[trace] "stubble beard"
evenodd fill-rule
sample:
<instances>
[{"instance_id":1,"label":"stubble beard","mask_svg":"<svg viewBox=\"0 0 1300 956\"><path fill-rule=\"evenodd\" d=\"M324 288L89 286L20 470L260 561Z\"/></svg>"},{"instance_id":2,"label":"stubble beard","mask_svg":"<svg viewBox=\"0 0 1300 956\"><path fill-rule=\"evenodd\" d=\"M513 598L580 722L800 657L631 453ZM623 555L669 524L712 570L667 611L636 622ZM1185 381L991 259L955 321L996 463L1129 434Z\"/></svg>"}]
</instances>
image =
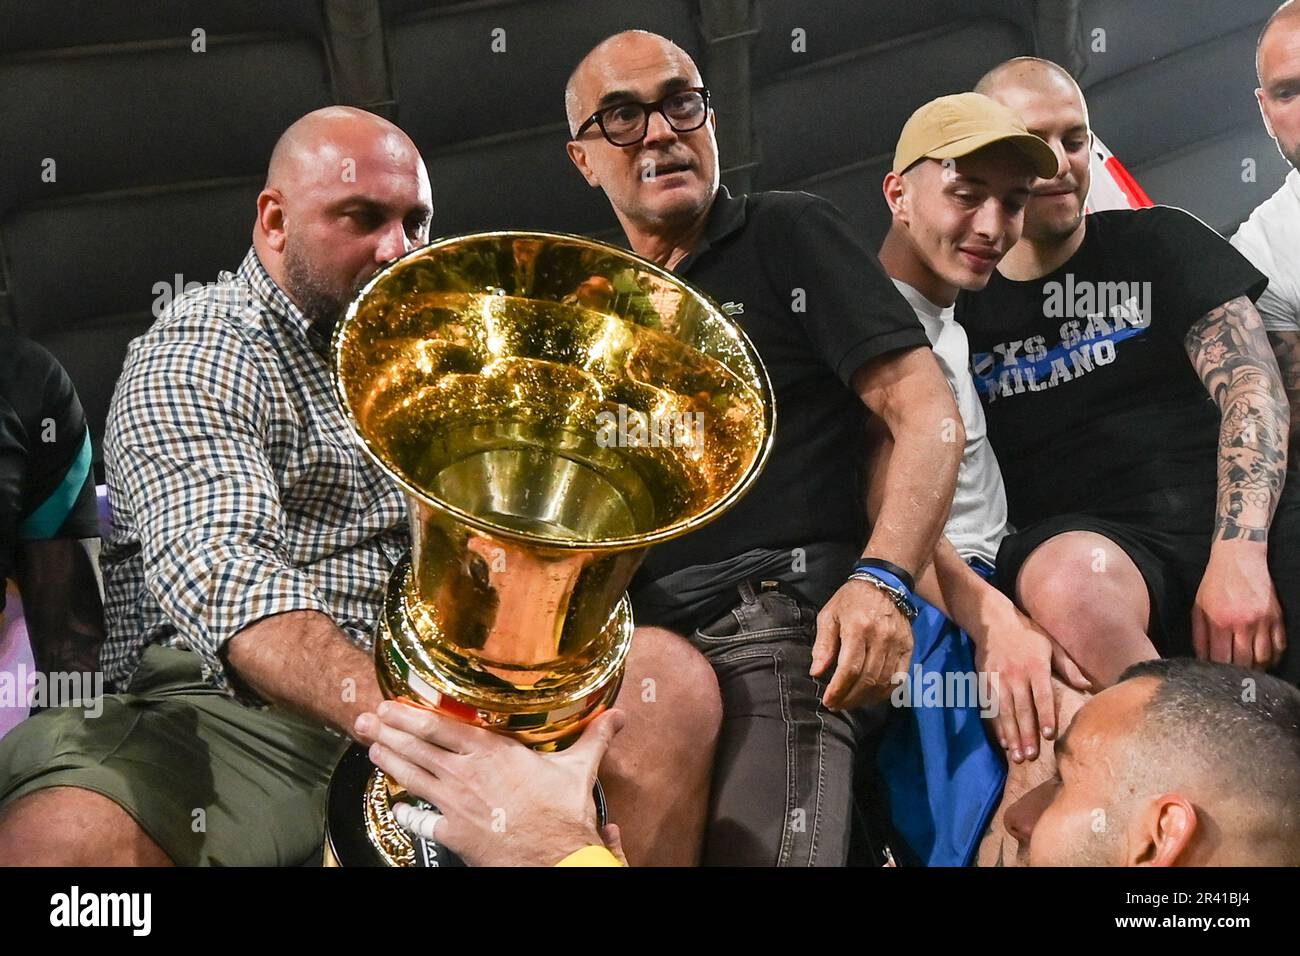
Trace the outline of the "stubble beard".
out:
<instances>
[{"instance_id":1,"label":"stubble beard","mask_svg":"<svg viewBox=\"0 0 1300 956\"><path fill-rule=\"evenodd\" d=\"M1050 223L1038 224L1035 228L1031 228L1030 223L1026 221L1021 238L1040 244L1049 245L1055 245L1067 241L1078 229L1084 218L1084 208L1082 203L1077 213L1061 225Z\"/></svg>"},{"instance_id":2,"label":"stubble beard","mask_svg":"<svg viewBox=\"0 0 1300 956\"><path fill-rule=\"evenodd\" d=\"M286 291L302 313L309 325L328 333L336 323L348 298L347 292L337 288L336 284L325 278L302 252L296 243L288 241L285 250L285 271Z\"/></svg>"},{"instance_id":3,"label":"stubble beard","mask_svg":"<svg viewBox=\"0 0 1300 956\"><path fill-rule=\"evenodd\" d=\"M1298 142L1289 150L1283 149L1281 150L1284 157L1293 169L1300 171L1300 142Z\"/></svg>"}]
</instances>

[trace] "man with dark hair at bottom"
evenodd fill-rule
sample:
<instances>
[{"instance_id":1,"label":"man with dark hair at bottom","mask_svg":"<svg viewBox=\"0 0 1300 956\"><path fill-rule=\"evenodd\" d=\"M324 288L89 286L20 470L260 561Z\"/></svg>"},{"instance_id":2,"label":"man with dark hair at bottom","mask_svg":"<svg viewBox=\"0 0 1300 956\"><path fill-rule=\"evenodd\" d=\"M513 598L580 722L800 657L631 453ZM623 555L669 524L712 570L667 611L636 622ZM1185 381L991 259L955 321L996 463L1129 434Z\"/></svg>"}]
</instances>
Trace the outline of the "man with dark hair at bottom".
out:
<instances>
[{"instance_id":1,"label":"man with dark hair at bottom","mask_svg":"<svg viewBox=\"0 0 1300 956\"><path fill-rule=\"evenodd\" d=\"M110 410L105 456L115 524L105 560L108 632L101 663L120 692L103 697L103 713L89 721L78 711L49 711L27 720L0 742L0 863L68 865L141 864L295 865L320 860L326 782L357 717L382 700L369 647L388 575L410 544L403 494L361 452L335 400L328 345L331 326L355 287L388 261L427 241L433 203L425 166L409 137L392 123L362 110L331 106L290 125L272 152L265 189L258 196L251 248L237 272L176 302L130 350ZM691 863L698 853L720 707L714 674L703 657L675 634L640 627L632 641L620 706L628 725L600 769L612 811L626 819L621 838L633 863ZM657 702L641 702L641 683L653 679Z\"/></svg>"},{"instance_id":2,"label":"man with dark hair at bottom","mask_svg":"<svg viewBox=\"0 0 1300 956\"><path fill-rule=\"evenodd\" d=\"M1128 668L1116 683L1084 705L1056 746L1057 775L1007 810L1007 826L1019 842L1019 855L1031 865L1152 866L1300 866L1300 690L1273 676L1239 667L1184 658L1146 661Z\"/></svg>"},{"instance_id":3,"label":"man with dark hair at bottom","mask_svg":"<svg viewBox=\"0 0 1300 956\"><path fill-rule=\"evenodd\" d=\"M1294 627L1300 599L1300 556L1295 519L1300 500L1283 496L1289 414L1278 367L1253 302L1265 288L1266 279L1219 235L1186 212L1168 207L1083 213L1089 185L1090 133L1086 103L1075 81L1059 66L1033 57L1004 62L980 81L977 89L1019 113L1028 128L1056 148L1061 164L1056 178L1035 181L1020 243L1003 259L984 291L958 297L957 318L967 330L992 442L1003 470L1014 533L1003 541L998 554L998 580L1100 688L1112 683L1128 665L1157 656L1190 655L1264 669L1279 665L1295 680L1300 654L1285 655L1284 605Z\"/></svg>"},{"instance_id":4,"label":"man with dark hair at bottom","mask_svg":"<svg viewBox=\"0 0 1300 956\"><path fill-rule=\"evenodd\" d=\"M1300 691L1277 678L1234 666L1183 658L1146 661L1129 668L1117 682L1084 705L1055 745L1057 774L1007 810L1007 826L1018 842L1020 864L1117 866L1300 865ZM617 849L617 835L599 833L587 798L599 753L619 730L616 711L595 722L573 753L540 756L511 741L390 701L361 720L375 760L413 792L446 808L446 818L431 821L441 839L476 862L504 865L524 863L609 866L619 864L602 843ZM504 806L521 826L512 835L498 832L491 808Z\"/></svg>"},{"instance_id":5,"label":"man with dark hair at bottom","mask_svg":"<svg viewBox=\"0 0 1300 956\"><path fill-rule=\"evenodd\" d=\"M852 772L861 730L858 707L885 698L911 653L910 580L932 553L952 496L964 436L952 395L911 309L832 204L804 193L762 193L734 197L720 187L716 119L698 69L684 51L663 37L635 30L603 40L577 66L566 88L570 158L591 187L604 189L634 251L685 277L731 310L756 347L772 380L778 410L773 449L763 474L735 509L708 527L651 549L630 591L637 618L685 634L716 666L724 708L704 862L738 865L843 865L848 857L853 801ZM896 443L877 518L868 540L856 470L866 410L881 418Z\"/></svg>"}]
</instances>

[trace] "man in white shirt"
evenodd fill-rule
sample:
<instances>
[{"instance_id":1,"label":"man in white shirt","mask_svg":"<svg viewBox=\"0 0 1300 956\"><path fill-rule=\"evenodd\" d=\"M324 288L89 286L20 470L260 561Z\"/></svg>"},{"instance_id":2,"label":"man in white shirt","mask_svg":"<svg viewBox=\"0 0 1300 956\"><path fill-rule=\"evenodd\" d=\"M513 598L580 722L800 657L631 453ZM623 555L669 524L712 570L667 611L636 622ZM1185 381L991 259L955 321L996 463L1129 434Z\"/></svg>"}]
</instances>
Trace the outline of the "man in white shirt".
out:
<instances>
[{"instance_id":1,"label":"man in white shirt","mask_svg":"<svg viewBox=\"0 0 1300 956\"><path fill-rule=\"evenodd\" d=\"M1257 47L1256 65L1260 85L1256 93L1264 123L1283 156L1294 167L1279 190L1257 208L1230 241L1268 278L1270 283L1255 305L1272 342L1291 408L1290 468L1293 474L1300 466L1300 3L1290 0L1277 9L1262 32Z\"/></svg>"},{"instance_id":2,"label":"man in white shirt","mask_svg":"<svg viewBox=\"0 0 1300 956\"><path fill-rule=\"evenodd\" d=\"M1255 210L1233 237L1231 243L1269 278L1268 286L1255 303L1279 366L1290 409L1288 478L1271 527L1273 540L1300 540L1300 2L1289 0L1277 9L1261 33L1257 46L1256 65L1260 86L1256 92L1265 126L1292 169L1278 191ZM1300 562L1285 559L1282 548L1270 553L1270 568L1282 607L1288 640L1293 646L1300 631ZM1300 653L1292 647L1286 650L1275 673L1300 686Z\"/></svg>"},{"instance_id":3,"label":"man in white shirt","mask_svg":"<svg viewBox=\"0 0 1300 956\"><path fill-rule=\"evenodd\" d=\"M1005 774L996 753L987 744L978 716L991 716L1000 742L1015 765L1038 757L1040 736L1051 740L1058 724L1051 677L1054 655L1060 672L1083 687L1087 681L1043 632L991 583L999 543L1007 532L1007 498L971 372L966 332L954 320L953 305L960 290L982 290L1002 256L1018 241L1034 176L1054 177L1059 163L1050 146L1028 132L1014 112L977 93L941 97L918 110L905 126L883 190L894 220L880 252L881 263L914 309L954 393L967 437L950 514L933 560L918 579L919 612L914 625L914 652L903 711L896 714L880 751L896 827L916 856L930 865L962 865L969 862L1000 797ZM982 685L979 702L944 699L937 709L923 695L932 674L976 673L993 686ZM881 441L871 467L874 487L888 463L889 442Z\"/></svg>"}]
</instances>

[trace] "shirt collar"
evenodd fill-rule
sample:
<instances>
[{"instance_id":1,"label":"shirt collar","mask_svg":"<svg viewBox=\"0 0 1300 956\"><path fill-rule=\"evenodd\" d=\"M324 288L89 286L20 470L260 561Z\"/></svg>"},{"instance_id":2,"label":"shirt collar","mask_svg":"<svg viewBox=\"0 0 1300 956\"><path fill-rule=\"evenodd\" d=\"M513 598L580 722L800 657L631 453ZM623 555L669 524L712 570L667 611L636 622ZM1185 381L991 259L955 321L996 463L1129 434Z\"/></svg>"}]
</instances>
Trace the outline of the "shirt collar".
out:
<instances>
[{"instance_id":1,"label":"shirt collar","mask_svg":"<svg viewBox=\"0 0 1300 956\"><path fill-rule=\"evenodd\" d=\"M328 335L312 327L301 312L284 291L274 280L261 262L254 247L250 247L238 270L237 276L247 283L255 296L266 310L282 322L290 331L305 337L312 348L319 352L328 347Z\"/></svg>"},{"instance_id":2,"label":"shirt collar","mask_svg":"<svg viewBox=\"0 0 1300 956\"><path fill-rule=\"evenodd\" d=\"M946 318L951 319L953 312L953 306L945 307L935 303L913 286L903 280L891 277L892 281L912 307L914 311L936 321L942 321Z\"/></svg>"},{"instance_id":3,"label":"shirt collar","mask_svg":"<svg viewBox=\"0 0 1300 956\"><path fill-rule=\"evenodd\" d=\"M733 198L726 186L720 186L709 211L703 236L697 245L678 267L676 271L680 272L691 267L702 254L708 251L711 247L742 228L746 222L747 210L747 197L743 194Z\"/></svg>"},{"instance_id":4,"label":"shirt collar","mask_svg":"<svg viewBox=\"0 0 1300 956\"><path fill-rule=\"evenodd\" d=\"M250 247L238 270L238 276L247 283L255 295L267 309L297 328L307 329L308 325L306 319L281 288L277 285L263 265L254 248Z\"/></svg>"},{"instance_id":5,"label":"shirt collar","mask_svg":"<svg viewBox=\"0 0 1300 956\"><path fill-rule=\"evenodd\" d=\"M1286 178L1286 182L1290 187L1295 195L1300 199L1300 169L1293 168Z\"/></svg>"}]
</instances>

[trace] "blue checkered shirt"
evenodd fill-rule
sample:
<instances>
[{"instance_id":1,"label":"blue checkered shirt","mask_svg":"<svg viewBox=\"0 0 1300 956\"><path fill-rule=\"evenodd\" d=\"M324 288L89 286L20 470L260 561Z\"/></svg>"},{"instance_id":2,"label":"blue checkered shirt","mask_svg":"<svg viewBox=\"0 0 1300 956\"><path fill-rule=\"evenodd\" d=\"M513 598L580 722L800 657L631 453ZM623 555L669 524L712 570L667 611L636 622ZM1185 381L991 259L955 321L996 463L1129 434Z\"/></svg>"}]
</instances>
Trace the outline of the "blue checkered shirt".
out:
<instances>
[{"instance_id":1,"label":"blue checkered shirt","mask_svg":"<svg viewBox=\"0 0 1300 956\"><path fill-rule=\"evenodd\" d=\"M217 282L175 300L146 334L131 343L109 412L104 456L113 518L111 538L103 554L108 636L100 659L108 681L124 687L148 644L165 643L193 649L214 685L253 702L225 662L223 647L239 631L266 617L293 610L313 610L330 616L356 645L368 648L387 576L410 543L404 501L396 486L358 449L351 428L336 405L326 339L308 323L250 250L235 275L223 272Z\"/></svg>"}]
</instances>

